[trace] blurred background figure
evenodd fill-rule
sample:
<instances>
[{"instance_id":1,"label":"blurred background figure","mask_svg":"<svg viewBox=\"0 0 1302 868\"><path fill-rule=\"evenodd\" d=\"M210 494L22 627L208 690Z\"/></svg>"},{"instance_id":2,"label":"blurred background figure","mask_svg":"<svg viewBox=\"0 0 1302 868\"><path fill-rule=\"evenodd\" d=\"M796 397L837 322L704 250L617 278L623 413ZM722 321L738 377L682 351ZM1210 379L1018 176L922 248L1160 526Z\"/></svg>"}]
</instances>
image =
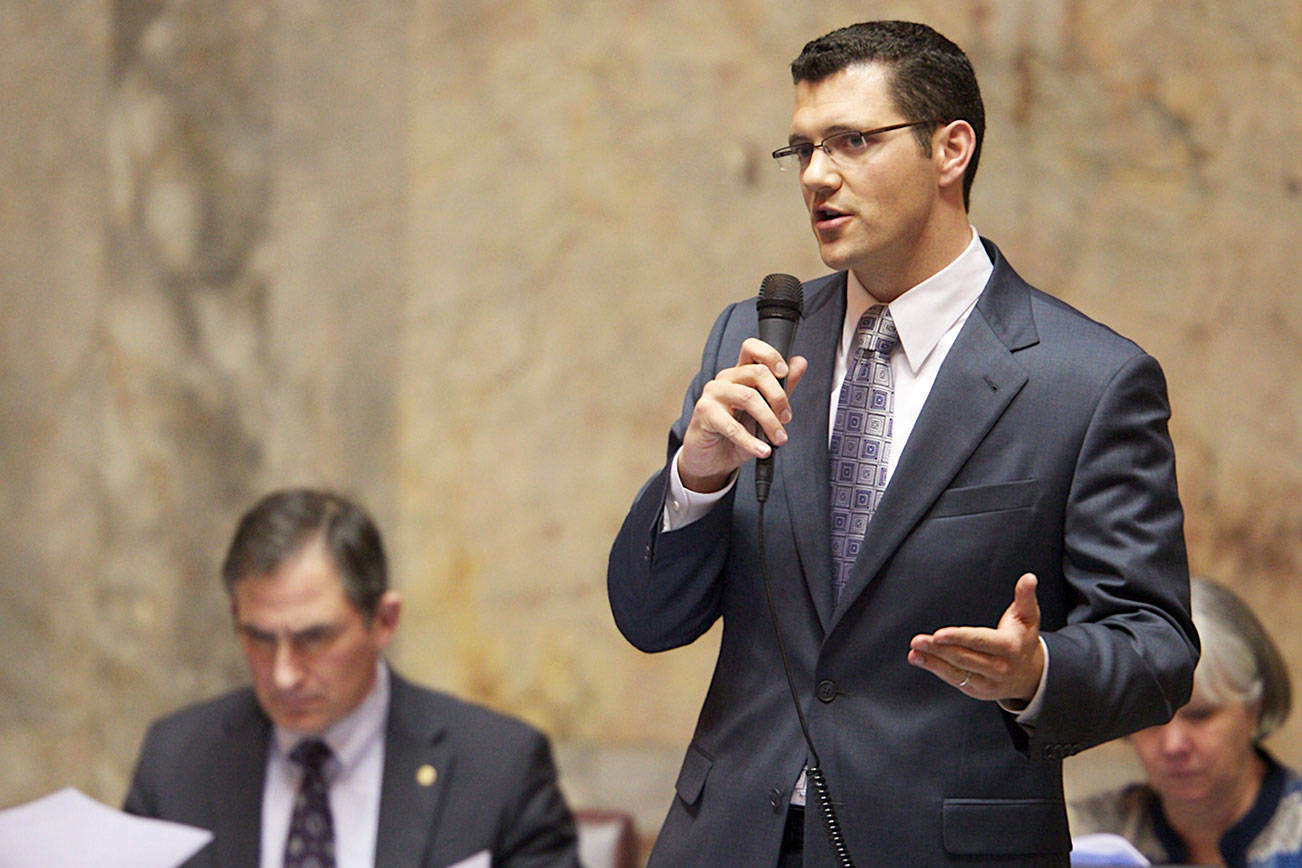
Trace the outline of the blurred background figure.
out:
<instances>
[{"instance_id":1,"label":"blurred background figure","mask_svg":"<svg viewBox=\"0 0 1302 868\"><path fill-rule=\"evenodd\" d=\"M1195 673L1192 698L1168 724L1142 730L1129 737L1148 780L1073 803L1070 810L1072 836L1103 832L1123 835L1154 863L1283 868L1302 864L1302 781L1295 771L1280 764L1260 743L1285 722L1291 708L1291 680L1278 648L1246 603L1224 585L1196 577L1191 583L1193 618L1202 642L1202 656Z\"/></svg>"},{"instance_id":2,"label":"blurred background figure","mask_svg":"<svg viewBox=\"0 0 1302 868\"><path fill-rule=\"evenodd\" d=\"M398 625L402 600L389 585L387 561L378 527L361 505L331 491L296 487L264 496L239 522L221 571L239 644L247 663L251 685L172 713L149 727L124 808L130 813L188 824L213 831L213 843L185 864L186 868L370 868L436 868L473 859L505 868L579 868L574 821L558 785L548 737L523 722L407 681L390 668L385 656Z\"/></svg>"}]
</instances>

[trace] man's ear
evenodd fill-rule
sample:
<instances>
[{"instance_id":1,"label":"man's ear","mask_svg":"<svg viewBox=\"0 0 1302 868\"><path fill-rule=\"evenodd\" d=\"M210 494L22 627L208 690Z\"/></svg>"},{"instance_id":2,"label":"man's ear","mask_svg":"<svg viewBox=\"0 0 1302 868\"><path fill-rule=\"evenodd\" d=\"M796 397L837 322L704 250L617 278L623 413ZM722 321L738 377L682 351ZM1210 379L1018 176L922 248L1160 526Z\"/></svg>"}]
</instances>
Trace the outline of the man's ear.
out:
<instances>
[{"instance_id":1,"label":"man's ear","mask_svg":"<svg viewBox=\"0 0 1302 868\"><path fill-rule=\"evenodd\" d=\"M384 592L377 602L372 619L371 628L378 644L382 648L386 647L391 641L399 621L401 612L401 598L397 591L391 589Z\"/></svg>"},{"instance_id":2,"label":"man's ear","mask_svg":"<svg viewBox=\"0 0 1302 868\"><path fill-rule=\"evenodd\" d=\"M976 135L970 124L964 120L956 120L938 129L933 137L933 158L937 164L939 184L943 187L954 186L961 193L964 175L976 149Z\"/></svg>"}]
</instances>

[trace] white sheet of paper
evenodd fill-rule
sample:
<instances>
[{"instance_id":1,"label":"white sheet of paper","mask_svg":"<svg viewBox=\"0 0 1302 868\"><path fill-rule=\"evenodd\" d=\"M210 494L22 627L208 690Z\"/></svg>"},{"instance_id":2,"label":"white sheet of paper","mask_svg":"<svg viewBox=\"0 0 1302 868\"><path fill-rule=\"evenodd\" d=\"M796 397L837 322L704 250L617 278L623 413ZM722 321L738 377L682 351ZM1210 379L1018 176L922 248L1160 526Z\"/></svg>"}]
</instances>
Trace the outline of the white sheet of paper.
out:
<instances>
[{"instance_id":1,"label":"white sheet of paper","mask_svg":"<svg viewBox=\"0 0 1302 868\"><path fill-rule=\"evenodd\" d=\"M1149 860L1125 838L1119 835L1108 833L1092 833L1072 838L1071 865L1076 866L1107 866L1113 868L1120 866L1147 866L1151 864Z\"/></svg>"},{"instance_id":2,"label":"white sheet of paper","mask_svg":"<svg viewBox=\"0 0 1302 868\"><path fill-rule=\"evenodd\" d=\"M491 868L491 851L485 850L447 867L449 868Z\"/></svg>"},{"instance_id":3,"label":"white sheet of paper","mask_svg":"<svg viewBox=\"0 0 1302 868\"><path fill-rule=\"evenodd\" d=\"M205 845L213 837L210 831L172 822L137 817L109 807L69 787L33 801L0 811L0 868L29 868L37 865L52 868L176 868Z\"/></svg>"}]
</instances>

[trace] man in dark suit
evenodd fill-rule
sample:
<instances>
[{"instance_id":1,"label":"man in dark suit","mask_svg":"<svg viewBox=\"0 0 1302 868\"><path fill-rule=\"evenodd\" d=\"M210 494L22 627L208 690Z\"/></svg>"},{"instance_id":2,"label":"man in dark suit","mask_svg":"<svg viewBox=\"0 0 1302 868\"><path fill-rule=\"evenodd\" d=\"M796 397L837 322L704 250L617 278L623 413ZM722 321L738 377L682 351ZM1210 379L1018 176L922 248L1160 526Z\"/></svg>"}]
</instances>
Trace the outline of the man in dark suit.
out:
<instances>
[{"instance_id":1,"label":"man in dark suit","mask_svg":"<svg viewBox=\"0 0 1302 868\"><path fill-rule=\"evenodd\" d=\"M389 586L379 530L361 507L333 493L299 488L267 495L242 518L222 569L235 626L252 678L252 686L174 713L150 726L125 804L127 812L195 825L213 831L215 840L187 864L193 866L445 866L487 852L495 866L578 866L574 822L560 792L547 738L524 723L407 682L389 669L382 656L397 626L401 600Z\"/></svg>"},{"instance_id":2,"label":"man in dark suit","mask_svg":"<svg viewBox=\"0 0 1302 868\"><path fill-rule=\"evenodd\" d=\"M857 865L1067 865L1070 845L1061 782L1062 757L1166 719L1188 698L1198 642L1188 612L1188 579L1164 381L1158 364L1134 344L1028 285L967 220L968 197L984 131L984 111L971 63L957 46L926 26L905 22L872 22L838 30L808 44L792 65L795 99L789 145L773 153L798 179L822 258L836 273L804 284L804 312L787 359L758 339L754 302L729 306L716 323L669 440L668 464L642 488L612 548L607 582L615 621L633 645L652 652L688 644L723 619L717 664L651 865L836 865L808 771L820 763L849 855ZM763 508L756 497L754 460L774 453L773 487Z\"/></svg>"}]
</instances>

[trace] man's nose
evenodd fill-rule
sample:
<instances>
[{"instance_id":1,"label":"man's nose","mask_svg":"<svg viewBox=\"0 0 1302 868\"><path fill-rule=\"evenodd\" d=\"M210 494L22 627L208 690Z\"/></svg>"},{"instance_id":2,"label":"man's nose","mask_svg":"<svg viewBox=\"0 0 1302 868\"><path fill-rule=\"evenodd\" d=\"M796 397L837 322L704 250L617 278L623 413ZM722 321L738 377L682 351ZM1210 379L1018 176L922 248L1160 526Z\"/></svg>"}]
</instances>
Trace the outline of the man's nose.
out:
<instances>
[{"instance_id":1,"label":"man's nose","mask_svg":"<svg viewBox=\"0 0 1302 868\"><path fill-rule=\"evenodd\" d=\"M834 187L839 176L839 169L828 154L820 147L815 147L812 151L808 164L802 169L800 178L803 185L810 189L823 189Z\"/></svg>"},{"instance_id":2,"label":"man's nose","mask_svg":"<svg viewBox=\"0 0 1302 868\"><path fill-rule=\"evenodd\" d=\"M281 641L277 643L273 661L273 681L278 690L290 690L298 684L302 676L302 668L292 643L285 641Z\"/></svg>"}]
</instances>

